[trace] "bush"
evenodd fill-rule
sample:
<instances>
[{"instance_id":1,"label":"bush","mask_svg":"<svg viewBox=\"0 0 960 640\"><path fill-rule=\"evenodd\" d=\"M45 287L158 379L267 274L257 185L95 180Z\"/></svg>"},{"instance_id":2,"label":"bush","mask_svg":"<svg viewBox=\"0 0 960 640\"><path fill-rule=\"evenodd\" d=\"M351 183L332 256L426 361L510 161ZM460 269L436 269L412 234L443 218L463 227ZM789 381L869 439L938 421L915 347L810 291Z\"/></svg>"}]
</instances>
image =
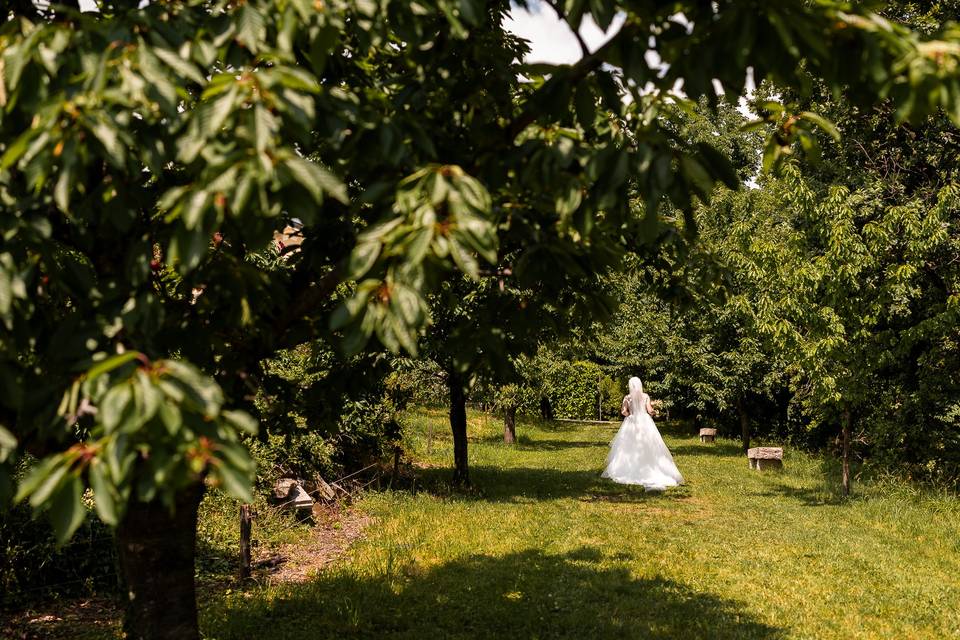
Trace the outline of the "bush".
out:
<instances>
[{"instance_id":1,"label":"bush","mask_svg":"<svg viewBox=\"0 0 960 640\"><path fill-rule=\"evenodd\" d=\"M567 362L560 360L542 372L543 392L551 403L555 416L559 418L582 419L614 418L619 415L623 394L620 385L604 373L598 364L586 361Z\"/></svg>"},{"instance_id":2,"label":"bush","mask_svg":"<svg viewBox=\"0 0 960 640\"><path fill-rule=\"evenodd\" d=\"M118 588L115 547L111 530L95 516L89 516L66 545L58 547L51 528L46 520L36 518L36 513L25 503L0 511L0 608L7 609L54 597L85 596L97 593L115 593Z\"/></svg>"},{"instance_id":3,"label":"bush","mask_svg":"<svg viewBox=\"0 0 960 640\"><path fill-rule=\"evenodd\" d=\"M396 415L415 396L416 388L401 372L392 370L389 359L375 353L344 360L319 342L279 353L264 364L265 379L255 402L261 419L261 435L250 441L250 448L258 464L258 483L269 487L277 478L289 476L307 479L317 473L328 479L339 477L344 471L356 469L383 455L400 439L400 425Z\"/></svg>"}]
</instances>

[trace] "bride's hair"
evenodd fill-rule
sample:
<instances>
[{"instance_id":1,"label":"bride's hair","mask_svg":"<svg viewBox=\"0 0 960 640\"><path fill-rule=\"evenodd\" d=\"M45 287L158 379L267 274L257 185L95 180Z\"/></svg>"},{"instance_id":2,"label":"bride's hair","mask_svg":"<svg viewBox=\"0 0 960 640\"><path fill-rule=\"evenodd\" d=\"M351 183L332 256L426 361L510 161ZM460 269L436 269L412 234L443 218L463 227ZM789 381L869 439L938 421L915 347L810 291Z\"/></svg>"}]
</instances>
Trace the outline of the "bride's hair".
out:
<instances>
[{"instance_id":1,"label":"bride's hair","mask_svg":"<svg viewBox=\"0 0 960 640\"><path fill-rule=\"evenodd\" d=\"M628 382L630 403L632 404L632 410L634 413L638 413L643 410L643 388L642 381L637 377L631 377Z\"/></svg>"}]
</instances>

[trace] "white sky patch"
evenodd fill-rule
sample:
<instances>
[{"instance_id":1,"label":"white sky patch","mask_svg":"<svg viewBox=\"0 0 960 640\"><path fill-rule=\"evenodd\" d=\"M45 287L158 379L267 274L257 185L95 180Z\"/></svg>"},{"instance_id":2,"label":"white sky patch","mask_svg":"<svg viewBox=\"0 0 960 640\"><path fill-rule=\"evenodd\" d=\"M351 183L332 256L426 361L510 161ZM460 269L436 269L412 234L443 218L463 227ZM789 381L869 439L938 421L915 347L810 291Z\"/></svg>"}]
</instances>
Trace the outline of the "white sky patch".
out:
<instances>
[{"instance_id":1,"label":"white sky patch","mask_svg":"<svg viewBox=\"0 0 960 640\"><path fill-rule=\"evenodd\" d=\"M507 30L529 41L531 50L525 61L530 63L573 64L582 58L582 51L569 25L558 17L552 9L540 2L531 2L529 10L514 5L503 24ZM581 24L579 32L592 54L619 31L625 19L625 15L621 14L616 16L606 33L588 15Z\"/></svg>"}]
</instances>

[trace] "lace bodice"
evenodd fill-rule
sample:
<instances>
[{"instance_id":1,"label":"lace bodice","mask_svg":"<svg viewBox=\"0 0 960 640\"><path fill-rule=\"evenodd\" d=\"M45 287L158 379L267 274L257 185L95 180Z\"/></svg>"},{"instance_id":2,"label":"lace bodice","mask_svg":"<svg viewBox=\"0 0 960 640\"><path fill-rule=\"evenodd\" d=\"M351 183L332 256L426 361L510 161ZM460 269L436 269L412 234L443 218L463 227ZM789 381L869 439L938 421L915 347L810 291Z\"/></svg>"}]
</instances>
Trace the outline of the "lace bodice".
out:
<instances>
[{"instance_id":1,"label":"lace bodice","mask_svg":"<svg viewBox=\"0 0 960 640\"><path fill-rule=\"evenodd\" d=\"M637 412L633 406L633 402L629 394L623 397L621 409L621 414L625 416L631 415ZM638 410L641 413L646 413L646 406L649 401L649 396L644 393L641 397L641 405Z\"/></svg>"}]
</instances>

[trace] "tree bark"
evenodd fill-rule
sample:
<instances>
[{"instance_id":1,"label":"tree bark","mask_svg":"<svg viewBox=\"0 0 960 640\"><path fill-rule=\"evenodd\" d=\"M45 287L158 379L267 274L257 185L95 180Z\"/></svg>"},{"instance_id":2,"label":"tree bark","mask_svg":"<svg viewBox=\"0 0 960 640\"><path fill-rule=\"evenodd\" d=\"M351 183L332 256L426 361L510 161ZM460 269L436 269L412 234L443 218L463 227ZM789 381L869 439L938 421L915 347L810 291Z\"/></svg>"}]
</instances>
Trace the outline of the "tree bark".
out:
<instances>
[{"instance_id":1,"label":"tree bark","mask_svg":"<svg viewBox=\"0 0 960 640\"><path fill-rule=\"evenodd\" d=\"M842 477L843 495L847 497L851 494L850 475L850 435L852 419L850 409L844 409L842 427Z\"/></svg>"},{"instance_id":2,"label":"tree bark","mask_svg":"<svg viewBox=\"0 0 960 640\"><path fill-rule=\"evenodd\" d=\"M540 405L541 417L546 420L552 420L554 417L553 409L548 397L544 396L541 396Z\"/></svg>"},{"instance_id":3,"label":"tree bark","mask_svg":"<svg viewBox=\"0 0 960 640\"><path fill-rule=\"evenodd\" d=\"M249 504L242 504L240 508L240 566L239 577L241 581L247 580L251 574L251 546L252 512Z\"/></svg>"},{"instance_id":4,"label":"tree bark","mask_svg":"<svg viewBox=\"0 0 960 640\"><path fill-rule=\"evenodd\" d=\"M448 373L448 385L450 396L450 411L449 416L454 445L454 472L453 481L455 485L464 486L469 485L467 450L467 425L465 404L466 400L465 387L462 379L458 374L452 372Z\"/></svg>"},{"instance_id":5,"label":"tree bark","mask_svg":"<svg viewBox=\"0 0 960 640\"><path fill-rule=\"evenodd\" d=\"M132 502L117 529L117 542L120 567L128 599L124 625L127 637L133 640L199 640L195 585L194 581L197 514L204 487L198 483L182 491L176 498L174 513L158 501L148 503Z\"/></svg>"},{"instance_id":6,"label":"tree bark","mask_svg":"<svg viewBox=\"0 0 960 640\"><path fill-rule=\"evenodd\" d=\"M749 416L744 406L742 399L738 397L736 403L741 428L742 446L745 453L750 447L751 432L750 427Z\"/></svg>"},{"instance_id":7,"label":"tree bark","mask_svg":"<svg viewBox=\"0 0 960 640\"><path fill-rule=\"evenodd\" d=\"M516 406L510 406L506 408L504 418L504 443L509 444L514 444L516 440L515 422L516 410Z\"/></svg>"}]
</instances>

